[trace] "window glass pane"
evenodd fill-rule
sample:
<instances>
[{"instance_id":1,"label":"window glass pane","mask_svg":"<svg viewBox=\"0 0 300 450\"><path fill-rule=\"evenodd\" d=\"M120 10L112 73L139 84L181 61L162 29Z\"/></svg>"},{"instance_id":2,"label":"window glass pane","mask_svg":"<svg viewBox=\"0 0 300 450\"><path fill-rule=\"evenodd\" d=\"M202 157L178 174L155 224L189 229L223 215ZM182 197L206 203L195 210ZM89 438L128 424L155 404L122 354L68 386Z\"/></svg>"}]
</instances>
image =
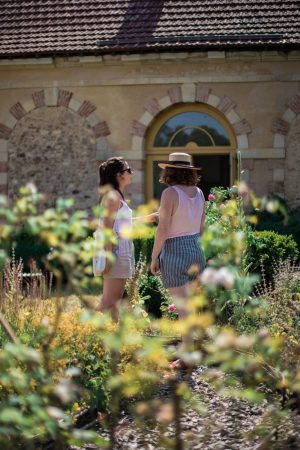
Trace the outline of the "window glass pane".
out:
<instances>
[{"instance_id":1,"label":"window glass pane","mask_svg":"<svg viewBox=\"0 0 300 450\"><path fill-rule=\"evenodd\" d=\"M214 118L208 114L197 112L186 112L175 115L164 123L155 137L154 144L155 147L168 147L175 133L185 127L188 127L177 134L183 133L181 137L178 137L185 145L189 142L202 142L198 145L212 146L211 140L204 138L205 131L211 136L216 146L230 146L230 141L229 137L223 126ZM197 136L194 130L200 127L203 131L199 130ZM194 133L196 136L196 141L192 139L195 136L188 135ZM201 143L205 140L206 144ZM171 145L174 146L174 141ZM197 128L190 128L195 127Z\"/></svg>"},{"instance_id":2,"label":"window glass pane","mask_svg":"<svg viewBox=\"0 0 300 450\"><path fill-rule=\"evenodd\" d=\"M204 147L214 146L214 142L212 137L205 131L201 129L197 128L186 128L181 131L174 136L170 144L171 147L182 147L186 146L189 142L193 142L200 146L206 146Z\"/></svg>"}]
</instances>

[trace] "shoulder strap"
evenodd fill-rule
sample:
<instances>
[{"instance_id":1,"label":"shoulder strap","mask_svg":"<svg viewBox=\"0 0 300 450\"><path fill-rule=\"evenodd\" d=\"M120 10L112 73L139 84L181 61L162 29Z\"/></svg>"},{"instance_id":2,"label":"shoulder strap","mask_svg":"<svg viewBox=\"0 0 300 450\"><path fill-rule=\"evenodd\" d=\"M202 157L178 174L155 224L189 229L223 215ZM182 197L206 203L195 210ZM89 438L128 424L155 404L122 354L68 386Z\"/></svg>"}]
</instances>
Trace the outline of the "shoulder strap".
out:
<instances>
[{"instance_id":1,"label":"shoulder strap","mask_svg":"<svg viewBox=\"0 0 300 450\"><path fill-rule=\"evenodd\" d=\"M202 200L203 198L203 194L199 187L196 187L197 191L198 198L199 196Z\"/></svg>"},{"instance_id":2,"label":"shoulder strap","mask_svg":"<svg viewBox=\"0 0 300 450\"><path fill-rule=\"evenodd\" d=\"M172 187L177 193L180 200L182 193L182 191L178 186L174 185L170 187Z\"/></svg>"},{"instance_id":3,"label":"shoulder strap","mask_svg":"<svg viewBox=\"0 0 300 450\"><path fill-rule=\"evenodd\" d=\"M201 197L204 202L205 202L205 198L203 192L200 188L197 187L198 190Z\"/></svg>"},{"instance_id":4,"label":"shoulder strap","mask_svg":"<svg viewBox=\"0 0 300 450\"><path fill-rule=\"evenodd\" d=\"M173 213L176 214L176 213L179 209L180 206L181 208L183 203L182 200L182 195L183 195L182 191L178 186L174 185L175 186L171 186L176 192L178 196L178 206L175 212Z\"/></svg>"},{"instance_id":5,"label":"shoulder strap","mask_svg":"<svg viewBox=\"0 0 300 450\"><path fill-rule=\"evenodd\" d=\"M170 187L172 187L176 191L179 196L181 195L182 191L178 186L174 185Z\"/></svg>"}]
</instances>

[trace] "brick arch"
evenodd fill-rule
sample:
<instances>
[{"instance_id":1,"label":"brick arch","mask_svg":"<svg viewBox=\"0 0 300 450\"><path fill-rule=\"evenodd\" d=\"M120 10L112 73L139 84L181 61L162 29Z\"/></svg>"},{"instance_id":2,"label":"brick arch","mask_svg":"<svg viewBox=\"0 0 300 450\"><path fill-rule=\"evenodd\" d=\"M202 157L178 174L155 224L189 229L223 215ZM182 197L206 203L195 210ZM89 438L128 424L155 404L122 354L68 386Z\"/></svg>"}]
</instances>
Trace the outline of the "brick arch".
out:
<instances>
[{"instance_id":1,"label":"brick arch","mask_svg":"<svg viewBox=\"0 0 300 450\"><path fill-rule=\"evenodd\" d=\"M237 144L237 149L249 149L248 139L248 135L252 130L251 126L247 120L241 118L235 110L236 106L233 100L226 96L220 97L212 93L210 87L200 84L190 83L178 86L174 86L167 90L167 95L159 99L153 98L146 101L144 105L145 112L138 120L134 120L131 127L132 141L132 148L134 155L139 156L142 160L144 157L145 135L148 128L159 113L165 109L175 104L191 102L202 103L207 104L214 107L223 114L231 125L236 136Z\"/></svg>"},{"instance_id":2,"label":"brick arch","mask_svg":"<svg viewBox=\"0 0 300 450\"><path fill-rule=\"evenodd\" d=\"M286 145L286 137L289 131L291 124L296 117L300 112L300 94L297 94L290 98L286 105L287 107L281 117L274 120L271 129L274 134L273 145L273 149L285 149Z\"/></svg>"},{"instance_id":3,"label":"brick arch","mask_svg":"<svg viewBox=\"0 0 300 450\"><path fill-rule=\"evenodd\" d=\"M93 131L96 143L96 150L97 160L106 159L108 156L107 141L106 136L110 134L109 128L106 122L99 119L95 112L96 106L87 100L80 101L75 98L72 92L66 90L55 88L46 89L34 92L27 101L20 101L16 103L10 108L6 120L0 123L0 194L7 195L8 181L8 143L10 136L18 122L26 115L34 110L45 106L50 107L54 107L61 106L69 109L84 119L87 124Z\"/></svg>"},{"instance_id":4,"label":"brick arch","mask_svg":"<svg viewBox=\"0 0 300 450\"><path fill-rule=\"evenodd\" d=\"M290 207L294 208L300 206L299 194L299 169L298 150L300 118L300 94L296 94L288 99L285 110L281 116L273 121L271 129L274 135L273 142L273 146L274 152L281 155L282 161L280 165L274 169L274 179L281 188L276 190L283 195ZM289 135L291 139L287 139Z\"/></svg>"}]
</instances>

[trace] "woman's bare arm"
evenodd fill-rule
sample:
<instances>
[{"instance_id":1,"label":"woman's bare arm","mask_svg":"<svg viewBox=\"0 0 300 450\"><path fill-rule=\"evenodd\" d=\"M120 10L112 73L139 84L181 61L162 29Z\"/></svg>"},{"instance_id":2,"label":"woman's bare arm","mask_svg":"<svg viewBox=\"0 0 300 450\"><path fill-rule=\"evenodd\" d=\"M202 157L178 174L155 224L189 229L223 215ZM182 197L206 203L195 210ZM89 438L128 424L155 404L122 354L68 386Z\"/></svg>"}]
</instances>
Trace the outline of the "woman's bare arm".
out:
<instances>
[{"instance_id":1,"label":"woman's bare arm","mask_svg":"<svg viewBox=\"0 0 300 450\"><path fill-rule=\"evenodd\" d=\"M110 191L104 196L102 200L102 204L105 209L106 214L103 220L103 223L106 229L107 228L113 229L114 224L116 215L118 210L120 207L120 195L115 191Z\"/></svg>"},{"instance_id":2,"label":"woman's bare arm","mask_svg":"<svg viewBox=\"0 0 300 450\"><path fill-rule=\"evenodd\" d=\"M144 216L139 216L133 217L134 222L135 221L138 221L146 224L151 223L157 222L159 218L159 213L158 211Z\"/></svg>"},{"instance_id":3,"label":"woman's bare arm","mask_svg":"<svg viewBox=\"0 0 300 450\"><path fill-rule=\"evenodd\" d=\"M177 199L177 194L175 190L170 188L168 188L163 191L161 199L161 203L159 211L159 222L156 233L152 254L151 271L154 275L158 270L158 257L164 244L166 240L171 223L172 216Z\"/></svg>"},{"instance_id":4,"label":"woman's bare arm","mask_svg":"<svg viewBox=\"0 0 300 450\"><path fill-rule=\"evenodd\" d=\"M203 192L201 191L202 196L203 200L203 208L201 220L200 227L200 235L202 235L204 231L205 225L205 207L206 203L205 202L205 198Z\"/></svg>"},{"instance_id":5,"label":"woman's bare arm","mask_svg":"<svg viewBox=\"0 0 300 450\"><path fill-rule=\"evenodd\" d=\"M205 206L204 206L201 220L200 229L200 235L202 235L204 231L205 227Z\"/></svg>"}]
</instances>

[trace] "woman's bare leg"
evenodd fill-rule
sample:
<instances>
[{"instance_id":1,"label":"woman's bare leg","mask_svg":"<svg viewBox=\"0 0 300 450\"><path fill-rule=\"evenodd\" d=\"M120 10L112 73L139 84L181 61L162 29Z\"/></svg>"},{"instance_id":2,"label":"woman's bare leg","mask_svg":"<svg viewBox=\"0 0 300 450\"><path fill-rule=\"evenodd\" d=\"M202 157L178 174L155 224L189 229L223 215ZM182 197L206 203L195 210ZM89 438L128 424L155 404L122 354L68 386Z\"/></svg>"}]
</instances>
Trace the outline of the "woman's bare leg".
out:
<instances>
[{"instance_id":1,"label":"woman's bare leg","mask_svg":"<svg viewBox=\"0 0 300 450\"><path fill-rule=\"evenodd\" d=\"M179 319L184 319L187 315L188 313L186 304L188 299L189 293L189 283L184 284L186 285L176 287L168 288L168 290L170 294L173 299L178 313Z\"/></svg>"},{"instance_id":2,"label":"woman's bare leg","mask_svg":"<svg viewBox=\"0 0 300 450\"><path fill-rule=\"evenodd\" d=\"M177 310L179 319L185 319L189 313L188 308L188 304L189 296L193 291L195 287L195 283L186 283L185 285L177 287L169 288L167 289L172 297ZM193 351L193 338L191 334L187 334L182 337L182 341L183 347L186 351ZM179 368L185 368L187 367L184 361L179 358L173 363Z\"/></svg>"},{"instance_id":3,"label":"woman's bare leg","mask_svg":"<svg viewBox=\"0 0 300 450\"><path fill-rule=\"evenodd\" d=\"M112 279L106 278L108 279L104 279L103 288L103 293L100 306L100 311L110 311L113 321L118 322L118 305L121 300L123 296L126 282L126 279L120 279L110 278Z\"/></svg>"}]
</instances>

